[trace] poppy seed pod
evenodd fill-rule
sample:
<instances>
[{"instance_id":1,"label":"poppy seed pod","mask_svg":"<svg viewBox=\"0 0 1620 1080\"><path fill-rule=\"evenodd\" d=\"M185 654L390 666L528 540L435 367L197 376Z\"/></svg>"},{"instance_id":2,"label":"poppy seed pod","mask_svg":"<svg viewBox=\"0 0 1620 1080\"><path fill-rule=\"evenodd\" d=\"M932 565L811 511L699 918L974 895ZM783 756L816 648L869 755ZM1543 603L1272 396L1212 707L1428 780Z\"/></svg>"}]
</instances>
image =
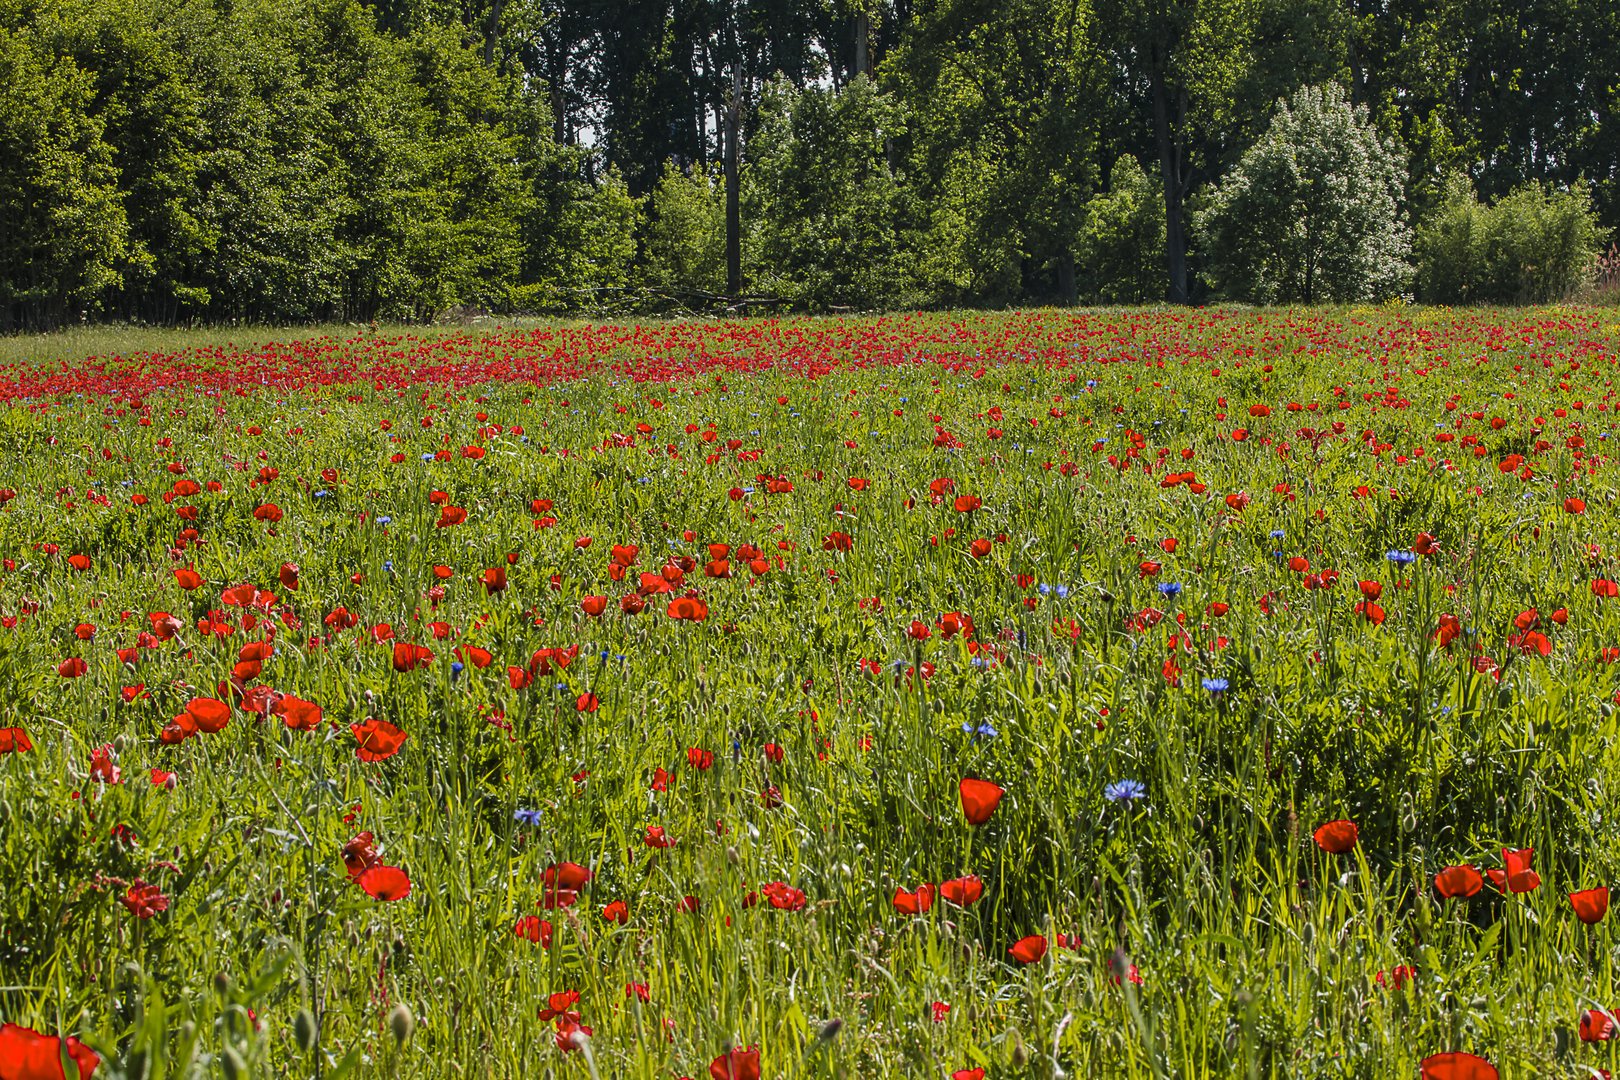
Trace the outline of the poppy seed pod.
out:
<instances>
[{"instance_id":1,"label":"poppy seed pod","mask_svg":"<svg viewBox=\"0 0 1620 1080\"><path fill-rule=\"evenodd\" d=\"M300 1051L307 1054L316 1046L317 1026L312 1014L306 1009L300 1009L294 1018L293 1029L294 1041Z\"/></svg>"},{"instance_id":2,"label":"poppy seed pod","mask_svg":"<svg viewBox=\"0 0 1620 1080\"><path fill-rule=\"evenodd\" d=\"M416 1021L412 1012L406 1004L401 1002L392 1009L389 1014L389 1027L397 1045L403 1046L409 1042L413 1035Z\"/></svg>"}]
</instances>

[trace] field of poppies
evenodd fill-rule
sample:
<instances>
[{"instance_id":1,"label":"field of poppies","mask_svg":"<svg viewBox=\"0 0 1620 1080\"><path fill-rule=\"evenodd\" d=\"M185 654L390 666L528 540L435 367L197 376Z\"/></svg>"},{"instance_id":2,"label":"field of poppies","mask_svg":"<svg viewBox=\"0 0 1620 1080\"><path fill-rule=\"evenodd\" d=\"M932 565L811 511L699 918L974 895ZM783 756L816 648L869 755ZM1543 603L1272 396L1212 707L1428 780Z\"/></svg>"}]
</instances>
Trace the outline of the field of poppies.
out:
<instances>
[{"instance_id":1,"label":"field of poppies","mask_svg":"<svg viewBox=\"0 0 1620 1080\"><path fill-rule=\"evenodd\" d=\"M1618 952L1607 901L1620 876L1620 546L1613 453L1620 316L1593 310L1391 310L1050 312L333 336L0 368L0 1080L228 1077L955 1077L1606 1077Z\"/></svg>"}]
</instances>

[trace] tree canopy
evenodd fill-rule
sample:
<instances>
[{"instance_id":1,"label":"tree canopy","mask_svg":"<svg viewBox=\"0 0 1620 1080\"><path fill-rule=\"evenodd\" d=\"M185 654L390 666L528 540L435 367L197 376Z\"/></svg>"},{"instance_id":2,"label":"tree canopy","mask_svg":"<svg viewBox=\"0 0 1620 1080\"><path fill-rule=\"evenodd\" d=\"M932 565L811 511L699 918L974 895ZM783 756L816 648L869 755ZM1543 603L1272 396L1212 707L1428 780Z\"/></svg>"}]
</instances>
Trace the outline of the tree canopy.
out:
<instances>
[{"instance_id":1,"label":"tree canopy","mask_svg":"<svg viewBox=\"0 0 1620 1080\"><path fill-rule=\"evenodd\" d=\"M1300 88L1335 97L1356 120L1354 146L1378 158L1375 205L1341 192L1309 214L1378 213L1399 237L1414 231L1418 265L1464 224L1458 184L1482 207L1500 206L1490 244L1448 248L1478 253L1545 241L1574 271L1552 282L1504 284L1509 257L1496 257L1488 290L1449 285L1420 264L1400 287L1438 298L1553 295L1580 277L1592 251L1620 227L1619 6L1598 0L1050 0L110 0L0 0L0 331L100 318L159 322L443 317L459 310L543 312L696 309L736 302L811 308L1353 297L1391 292L1401 275L1360 262L1355 287L1305 253L1304 278L1245 254L1242 215L1283 172ZM728 230L741 280L727 282Z\"/></svg>"}]
</instances>

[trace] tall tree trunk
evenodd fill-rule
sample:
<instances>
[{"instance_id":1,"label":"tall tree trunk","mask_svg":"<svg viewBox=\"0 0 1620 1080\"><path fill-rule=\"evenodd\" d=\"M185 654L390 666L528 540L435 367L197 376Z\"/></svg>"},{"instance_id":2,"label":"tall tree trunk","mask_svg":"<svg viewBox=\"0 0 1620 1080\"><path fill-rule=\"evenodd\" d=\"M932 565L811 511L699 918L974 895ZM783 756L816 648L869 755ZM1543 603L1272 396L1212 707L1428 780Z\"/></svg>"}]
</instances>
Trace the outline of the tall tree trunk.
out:
<instances>
[{"instance_id":1,"label":"tall tree trunk","mask_svg":"<svg viewBox=\"0 0 1620 1080\"><path fill-rule=\"evenodd\" d=\"M1162 65L1155 62L1151 68L1151 81L1155 138L1159 152L1166 219L1166 250L1168 279L1167 300L1173 304L1187 304L1189 298L1183 194L1179 147L1171 131L1169 94Z\"/></svg>"},{"instance_id":2,"label":"tall tree trunk","mask_svg":"<svg viewBox=\"0 0 1620 1080\"><path fill-rule=\"evenodd\" d=\"M863 9L855 17L854 66L854 75L871 75L869 46L870 30L870 14Z\"/></svg>"},{"instance_id":3,"label":"tall tree trunk","mask_svg":"<svg viewBox=\"0 0 1620 1080\"><path fill-rule=\"evenodd\" d=\"M739 114L742 83L740 66L734 66L731 92L726 113L725 159L727 294L735 299L742 291L740 236L739 142Z\"/></svg>"},{"instance_id":4,"label":"tall tree trunk","mask_svg":"<svg viewBox=\"0 0 1620 1080\"><path fill-rule=\"evenodd\" d=\"M500 20L505 0L491 0L484 36L482 54L482 60L485 67L492 67L494 63L495 49L499 36Z\"/></svg>"}]
</instances>

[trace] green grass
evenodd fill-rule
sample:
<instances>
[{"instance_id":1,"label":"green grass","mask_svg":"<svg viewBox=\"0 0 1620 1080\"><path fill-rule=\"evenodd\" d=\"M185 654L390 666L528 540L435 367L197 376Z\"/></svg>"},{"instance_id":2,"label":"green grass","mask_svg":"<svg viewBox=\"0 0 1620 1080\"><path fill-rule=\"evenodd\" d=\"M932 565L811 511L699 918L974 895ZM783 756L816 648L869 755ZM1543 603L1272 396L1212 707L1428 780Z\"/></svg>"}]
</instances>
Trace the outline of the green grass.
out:
<instances>
[{"instance_id":1,"label":"green grass","mask_svg":"<svg viewBox=\"0 0 1620 1080\"><path fill-rule=\"evenodd\" d=\"M365 362L348 383L257 384L250 357L222 357L210 384L156 392L94 378L0 410L0 616L0 726L21 726L34 750L0 757L0 1022L80 1036L105 1057L97 1076L703 1077L726 1046L758 1046L765 1077L943 1076L979 1066L991 1077L1416 1077L1420 1058L1448 1049L1481 1053L1510 1077L1587 1077L1613 1055L1576 1035L1581 1010L1614 1004L1612 923L1579 924L1566 894L1615 880L1616 665L1620 610L1590 585L1615 576L1616 484L1606 438L1620 331L1611 313L1572 310L1051 313L560 328L543 340L481 332L453 345L514 367L470 386L422 380L432 342L346 348ZM245 680L321 704L327 722L311 733L238 709L224 730L164 746L163 725L230 677L244 644L266 638L221 592L244 581L273 593L274 654ZM1502 848L1535 848L1536 890L1442 900L1432 879L1447 864L1499 867ZM341 850L362 829L412 883L408 898L380 903L347 879ZM126 332L41 344L12 358L173 351L205 339ZM971 873L985 883L979 903L901 916L893 894ZM683 587L626 616L618 601L675 557L692 558ZM545 867L566 860L594 871L575 906L543 910ZM397 756L359 761L349 725L384 718L409 734ZM546 996L574 990L589 1052L559 1050ZM987 823L967 825L956 790L971 775L1006 789ZM171 906L143 920L117 901L137 878L159 885ZM1359 824L1359 844L1335 856L1311 841L1316 826L1342 817ZM397 672L378 625L436 655L423 670ZM507 672L564 645L579 655L519 690ZM745 899L778 880L806 894L798 911ZM701 591L706 620L671 620L665 607L687 587ZM137 647L154 611L180 620L174 640ZM1550 653L1526 652L1515 617L1532 608ZM123 782L90 778L92 750L111 744ZM512 933L529 914L554 924L549 949ZM732 578L705 577L709 543L730 545ZM1031 934L1055 945L1029 966L1007 950ZM489 650L490 666L451 671L458 644ZM1124 778L1144 785L1140 803L1111 803L1103 789ZM1357 582L1379 582L1383 623L1370 621ZM613 544L640 548L622 581L609 571ZM299 1014L318 1020L318 1047L298 1046ZM1444 648L1433 638L1445 613L1466 632ZM468 520L439 528L439 490ZM403 1045L389 1023L401 1003L415 1020ZM769 566L758 578L734 550L747 542ZM972 617L972 636L944 631L949 611ZM489 594L479 575L500 565L509 585ZM1397 563L1423 532L1438 550ZM276 581L283 562L299 565L296 593ZM178 774L172 792L151 785L153 767ZM173 508L197 506L194 537ZM649 825L678 842L646 847Z\"/></svg>"}]
</instances>

